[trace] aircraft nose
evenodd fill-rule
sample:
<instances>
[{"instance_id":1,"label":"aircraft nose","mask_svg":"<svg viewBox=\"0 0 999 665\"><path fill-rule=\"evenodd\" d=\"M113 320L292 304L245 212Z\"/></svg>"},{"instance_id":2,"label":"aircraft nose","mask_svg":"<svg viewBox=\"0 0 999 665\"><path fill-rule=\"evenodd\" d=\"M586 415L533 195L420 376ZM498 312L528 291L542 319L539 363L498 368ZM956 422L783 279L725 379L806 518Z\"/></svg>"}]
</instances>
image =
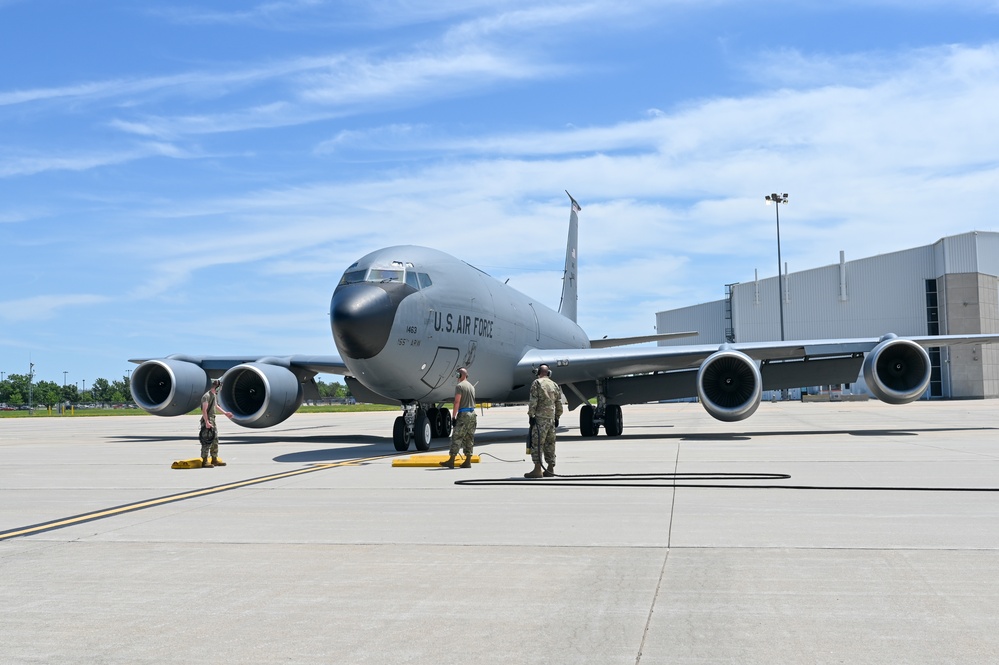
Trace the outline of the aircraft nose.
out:
<instances>
[{"instance_id":1,"label":"aircraft nose","mask_svg":"<svg viewBox=\"0 0 999 665\"><path fill-rule=\"evenodd\" d=\"M372 358L382 350L387 342L400 300L387 285L365 283L345 286L338 289L332 297L330 314L332 331L336 345L342 356L358 360Z\"/></svg>"}]
</instances>

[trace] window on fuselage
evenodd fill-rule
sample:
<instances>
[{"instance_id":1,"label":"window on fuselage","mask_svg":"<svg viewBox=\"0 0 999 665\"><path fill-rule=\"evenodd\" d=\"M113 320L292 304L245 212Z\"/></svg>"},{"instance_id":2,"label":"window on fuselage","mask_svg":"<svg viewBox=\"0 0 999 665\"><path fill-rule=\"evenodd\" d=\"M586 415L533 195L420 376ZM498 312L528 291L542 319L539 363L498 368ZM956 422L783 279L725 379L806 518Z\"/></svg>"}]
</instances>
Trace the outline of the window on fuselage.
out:
<instances>
[{"instance_id":1,"label":"window on fuselage","mask_svg":"<svg viewBox=\"0 0 999 665\"><path fill-rule=\"evenodd\" d=\"M419 280L422 288L426 288L432 285L432 281L427 273L422 273L422 271L419 275Z\"/></svg>"},{"instance_id":2,"label":"window on fuselage","mask_svg":"<svg viewBox=\"0 0 999 665\"><path fill-rule=\"evenodd\" d=\"M418 281L417 273L411 270L407 270L406 273L405 280L406 284L417 290L421 289Z\"/></svg>"}]
</instances>

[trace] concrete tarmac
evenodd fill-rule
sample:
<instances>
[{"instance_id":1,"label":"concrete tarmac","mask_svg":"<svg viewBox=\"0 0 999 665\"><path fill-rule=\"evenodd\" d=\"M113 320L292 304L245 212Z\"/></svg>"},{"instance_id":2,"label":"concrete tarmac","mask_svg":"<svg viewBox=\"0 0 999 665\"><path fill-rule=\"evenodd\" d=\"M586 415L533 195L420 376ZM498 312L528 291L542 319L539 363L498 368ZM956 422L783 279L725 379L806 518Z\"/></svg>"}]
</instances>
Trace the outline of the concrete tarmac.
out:
<instances>
[{"instance_id":1,"label":"concrete tarmac","mask_svg":"<svg viewBox=\"0 0 999 665\"><path fill-rule=\"evenodd\" d=\"M715 422L696 403L624 407L625 434L580 439L576 412L566 414L559 434L557 478L525 482L526 407L494 408L480 414L476 451L483 460L469 469L392 468L391 426L396 413L300 414L269 430L243 430L220 418L224 468L173 470L171 461L198 456L196 416L0 419L0 660L6 663L590 663L595 664L742 663L997 663L999 655L999 402L988 400L886 406L878 403L764 403L753 418L739 423Z\"/></svg>"}]
</instances>

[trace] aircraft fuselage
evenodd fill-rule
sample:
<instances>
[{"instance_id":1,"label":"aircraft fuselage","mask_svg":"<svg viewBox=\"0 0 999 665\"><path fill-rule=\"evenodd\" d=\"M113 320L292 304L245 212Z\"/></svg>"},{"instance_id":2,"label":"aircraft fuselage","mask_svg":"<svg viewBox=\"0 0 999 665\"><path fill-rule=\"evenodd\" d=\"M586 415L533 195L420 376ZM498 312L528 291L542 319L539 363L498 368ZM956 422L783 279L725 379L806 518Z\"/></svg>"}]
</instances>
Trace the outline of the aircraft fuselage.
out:
<instances>
[{"instance_id":1,"label":"aircraft fuselage","mask_svg":"<svg viewBox=\"0 0 999 665\"><path fill-rule=\"evenodd\" d=\"M479 401L523 401L532 377L529 372L516 369L518 361L531 349L589 347L588 337L576 323L462 261L438 250L415 246L398 246L373 251L348 268L333 294L330 313L332 330L338 351L352 374L374 393L393 400L433 403L452 399L454 391L454 371L459 367L468 367Z\"/></svg>"}]
</instances>

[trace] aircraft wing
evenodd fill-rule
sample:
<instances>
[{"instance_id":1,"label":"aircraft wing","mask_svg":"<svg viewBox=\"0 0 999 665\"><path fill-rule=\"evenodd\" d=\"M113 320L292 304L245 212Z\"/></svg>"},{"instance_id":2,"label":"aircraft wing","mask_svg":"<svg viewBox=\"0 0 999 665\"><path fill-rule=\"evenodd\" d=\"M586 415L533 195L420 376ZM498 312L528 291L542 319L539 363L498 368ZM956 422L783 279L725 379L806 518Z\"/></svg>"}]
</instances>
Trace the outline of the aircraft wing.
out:
<instances>
[{"instance_id":1,"label":"aircraft wing","mask_svg":"<svg viewBox=\"0 0 999 665\"><path fill-rule=\"evenodd\" d=\"M174 354L166 358L193 364L199 366L212 378L220 376L230 369L239 365L249 363L261 363L277 365L289 368L303 369L314 375L320 373L345 375L349 371L341 358L335 355L331 356L300 355L284 356L262 356L258 355L236 356L195 356L184 354ZM149 360L159 360L154 358L136 358L128 361L137 364L141 364Z\"/></svg>"},{"instance_id":2,"label":"aircraft wing","mask_svg":"<svg viewBox=\"0 0 999 665\"><path fill-rule=\"evenodd\" d=\"M612 338L590 339L590 348L605 348L632 345L656 341L656 342L685 337L690 337L697 336L699 333L695 331L688 331L684 332L679 332L663 333L652 335L622 338Z\"/></svg>"},{"instance_id":3,"label":"aircraft wing","mask_svg":"<svg viewBox=\"0 0 999 665\"><path fill-rule=\"evenodd\" d=\"M562 383L591 379L603 379L632 374L699 368L702 361L722 349L738 351L757 361L805 360L870 353L884 338L870 338L788 341L645 347L637 348L537 349L528 352L518 364L518 373L523 370L532 370L540 364L548 364L557 374L557 382ZM999 343L999 335L949 335L945 336L899 337L894 339L911 341L924 348L945 346Z\"/></svg>"},{"instance_id":4,"label":"aircraft wing","mask_svg":"<svg viewBox=\"0 0 999 665\"><path fill-rule=\"evenodd\" d=\"M602 393L614 404L628 404L698 396L712 415L723 420L739 420L751 414L764 390L856 382L863 367L866 383L874 396L889 403L899 404L914 400L924 393L930 381L931 363L925 348L999 343L999 334L897 337L891 334L878 338L841 339L622 348L533 349L518 362L516 375L527 384L532 370L542 363L552 368L553 379L563 387L571 409Z\"/></svg>"}]
</instances>

